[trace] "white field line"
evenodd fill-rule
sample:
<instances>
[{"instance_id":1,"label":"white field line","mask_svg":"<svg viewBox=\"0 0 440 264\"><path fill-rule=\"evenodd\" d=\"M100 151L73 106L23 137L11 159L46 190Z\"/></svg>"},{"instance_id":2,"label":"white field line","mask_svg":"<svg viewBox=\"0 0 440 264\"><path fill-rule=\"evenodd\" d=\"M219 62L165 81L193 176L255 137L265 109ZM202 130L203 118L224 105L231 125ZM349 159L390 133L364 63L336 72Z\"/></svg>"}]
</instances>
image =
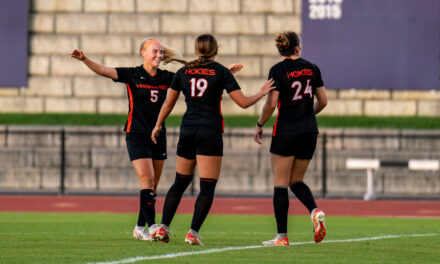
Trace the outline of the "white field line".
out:
<instances>
[{"instance_id":1,"label":"white field line","mask_svg":"<svg viewBox=\"0 0 440 264\"><path fill-rule=\"evenodd\" d=\"M102 262L89 262L86 264L117 264L134 263L139 261L161 259L167 259L185 256L215 253L227 251L231 251L251 249L267 247L269 246L255 245L253 246L227 247L223 248L217 248L205 250L197 251L191 251L158 255L150 256L141 256L119 260L114 261ZM387 239L391 238L414 237L436 236L440 234L411 234L407 235L390 235L370 237L333 240L327 240L320 243L337 243L352 242L365 241ZM305 242L301 242L291 243L291 245L315 244L313 241L307 241Z\"/></svg>"}]
</instances>

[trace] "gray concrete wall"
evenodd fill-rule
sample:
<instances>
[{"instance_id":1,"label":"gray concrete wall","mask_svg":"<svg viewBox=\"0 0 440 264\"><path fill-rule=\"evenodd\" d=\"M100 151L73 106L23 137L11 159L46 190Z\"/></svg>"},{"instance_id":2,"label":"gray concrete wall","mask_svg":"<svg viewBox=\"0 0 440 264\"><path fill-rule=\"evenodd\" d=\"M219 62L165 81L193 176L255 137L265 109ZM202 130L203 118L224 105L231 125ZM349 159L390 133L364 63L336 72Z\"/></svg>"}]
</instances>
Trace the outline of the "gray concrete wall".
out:
<instances>
[{"instance_id":1,"label":"gray concrete wall","mask_svg":"<svg viewBox=\"0 0 440 264\"><path fill-rule=\"evenodd\" d=\"M60 186L60 133L63 128L66 132L66 192L123 192L136 193L139 187L137 177L131 166L125 146L125 134L117 127L31 127L10 126L0 128L0 191L57 191ZM309 166L305 181L317 195L322 192L322 135L327 134L327 191L330 196L362 196L366 188L366 171L350 171L345 168L346 158L377 158L384 161L406 161L410 159L440 159L440 131L378 130L342 129L321 129L317 150ZM271 195L273 186L270 164L269 146L271 129L267 129L262 147L252 141L252 129L226 129L224 136L224 156L221 175L216 194L243 195ZM383 168L375 173L375 190L379 196L440 196L440 173L425 171L414 172L404 168ZM165 193L173 182L175 177L176 147L178 135L178 128L168 128L168 156L159 187L159 193ZM198 191L198 183L194 188Z\"/></svg>"},{"instance_id":2,"label":"gray concrete wall","mask_svg":"<svg viewBox=\"0 0 440 264\"><path fill-rule=\"evenodd\" d=\"M29 39L29 81L27 87L1 87L0 92L0 112L53 113L127 113L128 107L125 86L97 76L81 63L68 58L69 52L75 48L83 49L88 56L110 67L139 65L142 61L138 53L138 45L145 37L157 37L165 44L177 50L185 58L194 58L193 44L195 37L201 33L212 33L217 37L219 44L219 52L218 61L224 64L239 63L244 64L244 69L236 75L245 94L251 94L258 90L264 82L272 65L280 60L273 40L276 33L289 30L301 33L301 0L37 0L31 0ZM440 116L440 91L410 91L362 90L353 90L328 91L329 104L322 114L331 115L402 116ZM223 101L223 114L260 114L263 101L244 111L236 105L226 95ZM179 100L178 104L173 113L180 114L185 110L183 100ZM175 70L179 68L179 64L170 64L164 68Z\"/></svg>"}]
</instances>

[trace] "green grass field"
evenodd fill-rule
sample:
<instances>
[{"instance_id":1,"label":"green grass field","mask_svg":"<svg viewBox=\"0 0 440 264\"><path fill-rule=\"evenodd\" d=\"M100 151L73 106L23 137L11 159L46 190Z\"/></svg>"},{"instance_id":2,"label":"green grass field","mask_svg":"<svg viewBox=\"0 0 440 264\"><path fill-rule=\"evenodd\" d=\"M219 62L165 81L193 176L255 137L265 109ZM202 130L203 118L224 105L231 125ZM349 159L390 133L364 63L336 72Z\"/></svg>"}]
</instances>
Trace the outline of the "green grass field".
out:
<instances>
[{"instance_id":1,"label":"green grass field","mask_svg":"<svg viewBox=\"0 0 440 264\"><path fill-rule=\"evenodd\" d=\"M33 114L11 113L0 113L0 125L83 125L102 126L106 125L115 126L123 126L128 115L122 114ZM436 117L376 117L354 116L329 116L317 115L319 128L333 127L352 128L379 128L402 129L440 129L440 119ZM226 127L254 127L258 119L258 116L238 116L224 116ZM167 126L179 126L181 121L181 116L172 115L167 118L166 122ZM264 127L271 128L276 120L273 116Z\"/></svg>"},{"instance_id":2,"label":"green grass field","mask_svg":"<svg viewBox=\"0 0 440 264\"><path fill-rule=\"evenodd\" d=\"M176 215L171 227L175 236L169 243L140 241L132 238L132 229L136 219L136 214L84 213L11 213L1 212L0 217L0 263L94 263L101 262L110 264L125 263L300 263L440 263L440 219L347 217L327 217L328 234L323 243L318 244L312 243L312 229L310 219L304 216L289 216L289 239L295 245L288 247L259 247L261 241L271 239L275 231L275 222L273 216L209 215L200 233L206 246L201 247L189 246L183 243L191 219L191 215ZM259 246L254 248L246 248L254 245ZM388 235L396 237L383 238ZM350 241L364 238L364 240Z\"/></svg>"}]
</instances>

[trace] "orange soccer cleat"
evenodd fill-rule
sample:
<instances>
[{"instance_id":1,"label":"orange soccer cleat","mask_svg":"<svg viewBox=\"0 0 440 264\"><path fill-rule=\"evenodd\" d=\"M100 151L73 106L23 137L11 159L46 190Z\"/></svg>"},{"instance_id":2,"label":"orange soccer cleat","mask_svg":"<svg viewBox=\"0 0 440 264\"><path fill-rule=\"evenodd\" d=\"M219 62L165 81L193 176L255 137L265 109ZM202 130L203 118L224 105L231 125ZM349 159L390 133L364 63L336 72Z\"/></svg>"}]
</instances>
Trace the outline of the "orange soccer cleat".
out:
<instances>
[{"instance_id":1,"label":"orange soccer cleat","mask_svg":"<svg viewBox=\"0 0 440 264\"><path fill-rule=\"evenodd\" d=\"M289 246L289 241L287 236L282 237L278 235L274 238L274 239L266 241L262 241L264 242L261 244L268 246Z\"/></svg>"},{"instance_id":2,"label":"orange soccer cleat","mask_svg":"<svg viewBox=\"0 0 440 264\"><path fill-rule=\"evenodd\" d=\"M311 218L313 223L314 241L317 243L321 242L324 238L326 234L326 229L324 223L325 219L325 215L323 211L317 208L313 210L311 214Z\"/></svg>"},{"instance_id":3,"label":"orange soccer cleat","mask_svg":"<svg viewBox=\"0 0 440 264\"><path fill-rule=\"evenodd\" d=\"M185 243L186 243L190 245L199 245L203 246L204 245L201 241L200 237L197 233L197 235L192 234L194 233L189 232L188 233L185 239Z\"/></svg>"},{"instance_id":4,"label":"orange soccer cleat","mask_svg":"<svg viewBox=\"0 0 440 264\"><path fill-rule=\"evenodd\" d=\"M165 225L160 225L157 229L155 233L155 236L156 240L161 241L165 243L168 243L170 238L170 229Z\"/></svg>"}]
</instances>

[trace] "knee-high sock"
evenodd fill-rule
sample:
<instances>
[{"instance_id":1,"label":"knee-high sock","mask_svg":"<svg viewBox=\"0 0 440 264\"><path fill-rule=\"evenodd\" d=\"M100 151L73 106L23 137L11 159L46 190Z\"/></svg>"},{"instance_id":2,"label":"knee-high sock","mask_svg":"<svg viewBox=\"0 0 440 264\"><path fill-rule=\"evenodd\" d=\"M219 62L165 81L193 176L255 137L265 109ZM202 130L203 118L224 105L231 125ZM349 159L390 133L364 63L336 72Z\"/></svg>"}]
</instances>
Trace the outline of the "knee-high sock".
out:
<instances>
[{"instance_id":1,"label":"knee-high sock","mask_svg":"<svg viewBox=\"0 0 440 264\"><path fill-rule=\"evenodd\" d=\"M213 201L215 189L217 181L216 179L200 178L200 192L195 203L195 207L192 221L191 225L191 229L198 232L203 223L207 216L211 207Z\"/></svg>"},{"instance_id":2,"label":"knee-high sock","mask_svg":"<svg viewBox=\"0 0 440 264\"><path fill-rule=\"evenodd\" d=\"M155 224L155 208L156 196L153 191L152 189L142 189L140 192L140 204L141 210L148 226L149 227L154 224ZM145 221L144 224L145 226Z\"/></svg>"},{"instance_id":3,"label":"knee-high sock","mask_svg":"<svg viewBox=\"0 0 440 264\"><path fill-rule=\"evenodd\" d=\"M304 182L300 181L301 182L296 182L291 185L290 188L295 195L305 206L309 211L311 213L313 209L317 208L317 206L315 202L315 200L311 191L307 185Z\"/></svg>"},{"instance_id":4,"label":"knee-high sock","mask_svg":"<svg viewBox=\"0 0 440 264\"><path fill-rule=\"evenodd\" d=\"M275 186L274 189L273 204L277 227L278 234L288 233L287 232L288 212L289 206L289 202L287 186Z\"/></svg>"},{"instance_id":5,"label":"knee-high sock","mask_svg":"<svg viewBox=\"0 0 440 264\"><path fill-rule=\"evenodd\" d=\"M162 221L161 223L169 226L173 218L181 200L183 194L192 181L194 175L183 175L176 172L176 176L174 184L170 188L166 196L163 209Z\"/></svg>"},{"instance_id":6,"label":"knee-high sock","mask_svg":"<svg viewBox=\"0 0 440 264\"><path fill-rule=\"evenodd\" d=\"M143 213L141 208L140 208L137 222L137 226L145 226L146 222L146 220Z\"/></svg>"}]
</instances>

